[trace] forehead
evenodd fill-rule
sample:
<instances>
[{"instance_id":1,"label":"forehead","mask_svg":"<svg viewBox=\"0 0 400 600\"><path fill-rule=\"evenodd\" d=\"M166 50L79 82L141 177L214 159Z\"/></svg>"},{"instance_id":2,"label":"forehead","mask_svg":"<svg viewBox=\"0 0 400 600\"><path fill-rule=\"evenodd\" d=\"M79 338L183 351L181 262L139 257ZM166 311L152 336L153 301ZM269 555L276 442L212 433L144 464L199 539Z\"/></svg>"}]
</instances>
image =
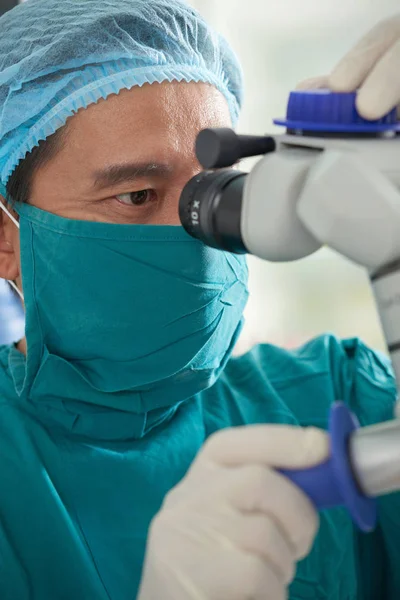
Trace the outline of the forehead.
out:
<instances>
[{"instance_id":1,"label":"forehead","mask_svg":"<svg viewBox=\"0 0 400 600\"><path fill-rule=\"evenodd\" d=\"M162 160L169 157L171 152L193 152L193 141L198 132L205 127L230 126L230 117L228 105L223 95L211 85L202 83L166 82L159 84L146 84L140 88L136 87L111 96L78 112L69 122L69 136L67 148L72 152L85 153L86 159L91 162L107 161L112 153L113 160L118 160L118 153L123 153L127 147L134 147L139 154ZM160 153L155 157L154 152Z\"/></svg>"}]
</instances>

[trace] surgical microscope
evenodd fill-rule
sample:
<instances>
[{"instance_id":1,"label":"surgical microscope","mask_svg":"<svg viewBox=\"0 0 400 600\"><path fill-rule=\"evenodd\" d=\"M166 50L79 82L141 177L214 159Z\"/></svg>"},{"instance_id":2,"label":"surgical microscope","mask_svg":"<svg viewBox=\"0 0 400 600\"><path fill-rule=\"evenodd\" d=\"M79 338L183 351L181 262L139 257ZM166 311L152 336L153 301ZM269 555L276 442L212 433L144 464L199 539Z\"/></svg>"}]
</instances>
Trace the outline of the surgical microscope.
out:
<instances>
[{"instance_id":1,"label":"surgical microscope","mask_svg":"<svg viewBox=\"0 0 400 600\"><path fill-rule=\"evenodd\" d=\"M196 139L196 155L204 170L190 180L181 193L179 211L182 224L190 235L213 247L235 253L249 253L269 261L294 261L310 255L325 245L367 269L397 382L400 382L400 134L400 128L395 109L379 120L369 121L362 118L356 111L356 93L334 93L327 90L303 90L290 93L285 119L276 119L273 123L286 127L286 133L275 136L254 136L238 135L231 129L204 129ZM319 510L344 505L360 529L365 532L373 530L376 522L376 497L400 489L400 419L361 428L357 420L344 403L337 401L332 407L329 418L330 456L324 463L308 469L280 471L303 489ZM238 170L234 165L242 158L262 155L249 174Z\"/></svg>"}]
</instances>

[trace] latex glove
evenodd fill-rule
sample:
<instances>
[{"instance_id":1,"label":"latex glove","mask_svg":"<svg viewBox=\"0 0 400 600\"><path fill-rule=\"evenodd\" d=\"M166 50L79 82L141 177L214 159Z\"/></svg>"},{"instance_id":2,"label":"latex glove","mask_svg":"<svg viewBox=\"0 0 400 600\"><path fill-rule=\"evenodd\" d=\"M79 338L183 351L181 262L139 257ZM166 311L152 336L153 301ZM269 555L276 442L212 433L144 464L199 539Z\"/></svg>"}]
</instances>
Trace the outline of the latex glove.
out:
<instances>
[{"instance_id":1,"label":"latex glove","mask_svg":"<svg viewBox=\"0 0 400 600\"><path fill-rule=\"evenodd\" d=\"M318 515L312 504L299 488L272 468L303 468L322 462L328 456L328 439L324 432L313 428L303 429L288 426L266 425L227 429L211 436L181 483L168 494L160 511L151 524L139 600L282 600L287 598L287 586L294 576L296 561L308 554L318 527Z\"/></svg>"},{"instance_id":2,"label":"latex glove","mask_svg":"<svg viewBox=\"0 0 400 600\"><path fill-rule=\"evenodd\" d=\"M325 87L338 92L347 92L359 89L356 104L358 112L366 119L378 119L395 107L400 105L400 15L396 15L379 23L372 29L346 54L329 75L305 80L298 85L296 89L308 89Z\"/></svg>"}]
</instances>

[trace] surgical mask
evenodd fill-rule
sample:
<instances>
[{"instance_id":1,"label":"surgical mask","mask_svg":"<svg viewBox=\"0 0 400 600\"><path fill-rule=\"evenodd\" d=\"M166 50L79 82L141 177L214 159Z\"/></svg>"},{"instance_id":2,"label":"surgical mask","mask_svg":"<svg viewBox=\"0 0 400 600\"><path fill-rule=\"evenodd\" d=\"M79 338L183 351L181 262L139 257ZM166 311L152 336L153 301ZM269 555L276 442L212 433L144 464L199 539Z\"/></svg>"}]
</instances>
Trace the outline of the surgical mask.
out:
<instances>
[{"instance_id":1,"label":"surgical mask","mask_svg":"<svg viewBox=\"0 0 400 600\"><path fill-rule=\"evenodd\" d=\"M27 204L15 207L19 215L21 263L26 319L27 357L24 383L16 390L35 401L45 399L81 400L87 403L140 413L174 404L190 397L213 384L229 358L241 329L243 311L247 298L247 266L244 258L210 248L189 237L181 227L163 226L122 225L65 219Z\"/></svg>"}]
</instances>

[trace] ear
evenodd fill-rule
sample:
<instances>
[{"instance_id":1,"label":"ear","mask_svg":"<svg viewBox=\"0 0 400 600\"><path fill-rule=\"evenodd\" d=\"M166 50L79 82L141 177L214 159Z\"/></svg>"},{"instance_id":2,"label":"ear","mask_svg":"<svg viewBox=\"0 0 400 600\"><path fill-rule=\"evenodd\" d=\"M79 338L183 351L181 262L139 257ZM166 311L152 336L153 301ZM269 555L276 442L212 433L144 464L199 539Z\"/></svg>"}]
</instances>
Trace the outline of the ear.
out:
<instances>
[{"instance_id":1,"label":"ear","mask_svg":"<svg viewBox=\"0 0 400 600\"><path fill-rule=\"evenodd\" d=\"M18 259L19 255L19 233L17 228L8 216L0 208L0 278L1 278L13 281L19 276L19 263ZM4 198L0 194L0 202L6 205Z\"/></svg>"}]
</instances>

